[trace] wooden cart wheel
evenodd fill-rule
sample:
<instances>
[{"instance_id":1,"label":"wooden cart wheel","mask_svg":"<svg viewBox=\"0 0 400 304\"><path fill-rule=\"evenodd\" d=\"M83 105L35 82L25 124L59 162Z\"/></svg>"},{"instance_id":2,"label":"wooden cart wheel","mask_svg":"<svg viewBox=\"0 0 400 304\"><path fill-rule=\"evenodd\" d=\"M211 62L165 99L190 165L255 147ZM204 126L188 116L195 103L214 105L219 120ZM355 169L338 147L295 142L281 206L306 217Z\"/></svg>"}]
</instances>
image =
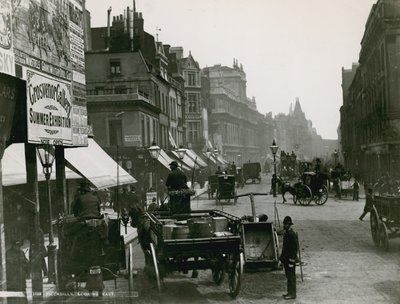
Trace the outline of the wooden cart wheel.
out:
<instances>
[{"instance_id":1,"label":"wooden cart wheel","mask_svg":"<svg viewBox=\"0 0 400 304\"><path fill-rule=\"evenodd\" d=\"M310 188L306 185L301 185L301 188L296 196L297 196L297 200L301 205L306 206L310 204L312 200L312 193Z\"/></svg>"},{"instance_id":2,"label":"wooden cart wheel","mask_svg":"<svg viewBox=\"0 0 400 304\"><path fill-rule=\"evenodd\" d=\"M154 269L154 273L156 281L158 292L161 293L161 283L160 274L159 272L157 258L154 245L153 243L150 243L150 251L153 264Z\"/></svg>"},{"instance_id":3,"label":"wooden cart wheel","mask_svg":"<svg viewBox=\"0 0 400 304\"><path fill-rule=\"evenodd\" d=\"M225 270L218 267L219 268L216 268L212 269L212 274L214 282L218 285L221 285L225 277Z\"/></svg>"},{"instance_id":4,"label":"wooden cart wheel","mask_svg":"<svg viewBox=\"0 0 400 304\"><path fill-rule=\"evenodd\" d=\"M380 225L379 234L380 244L382 248L386 251L390 250L389 249L389 240L387 227L385 223L383 222L382 221Z\"/></svg>"},{"instance_id":5,"label":"wooden cart wheel","mask_svg":"<svg viewBox=\"0 0 400 304\"><path fill-rule=\"evenodd\" d=\"M376 209L374 207L371 211L370 216L370 226L372 238L375 245L375 246L379 246L380 242L379 237L379 221Z\"/></svg>"},{"instance_id":6,"label":"wooden cart wheel","mask_svg":"<svg viewBox=\"0 0 400 304\"><path fill-rule=\"evenodd\" d=\"M242 252L238 255L234 255L229 275L229 280L230 296L235 298L239 293L240 291L243 274L244 257Z\"/></svg>"},{"instance_id":7,"label":"wooden cart wheel","mask_svg":"<svg viewBox=\"0 0 400 304\"><path fill-rule=\"evenodd\" d=\"M324 185L318 190L319 192L316 197L315 202L317 205L321 205L325 204L328 198L328 190L326 186Z\"/></svg>"}]
</instances>

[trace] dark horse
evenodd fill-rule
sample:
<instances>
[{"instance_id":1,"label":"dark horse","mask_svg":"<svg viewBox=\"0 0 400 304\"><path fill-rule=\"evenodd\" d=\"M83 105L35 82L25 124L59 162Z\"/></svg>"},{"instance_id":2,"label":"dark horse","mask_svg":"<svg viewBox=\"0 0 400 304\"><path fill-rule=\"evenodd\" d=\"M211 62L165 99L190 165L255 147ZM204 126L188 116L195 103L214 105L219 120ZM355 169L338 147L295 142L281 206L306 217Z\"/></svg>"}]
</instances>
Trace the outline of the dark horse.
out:
<instances>
[{"instance_id":1,"label":"dark horse","mask_svg":"<svg viewBox=\"0 0 400 304\"><path fill-rule=\"evenodd\" d=\"M288 192L293 196L293 200L295 204L297 203L296 192L297 194L297 190L296 186L300 183L298 182L294 184L290 184L289 182L285 181L280 177L277 177L277 181L279 189L282 195L283 201L284 204L287 201L285 197L286 192Z\"/></svg>"}]
</instances>

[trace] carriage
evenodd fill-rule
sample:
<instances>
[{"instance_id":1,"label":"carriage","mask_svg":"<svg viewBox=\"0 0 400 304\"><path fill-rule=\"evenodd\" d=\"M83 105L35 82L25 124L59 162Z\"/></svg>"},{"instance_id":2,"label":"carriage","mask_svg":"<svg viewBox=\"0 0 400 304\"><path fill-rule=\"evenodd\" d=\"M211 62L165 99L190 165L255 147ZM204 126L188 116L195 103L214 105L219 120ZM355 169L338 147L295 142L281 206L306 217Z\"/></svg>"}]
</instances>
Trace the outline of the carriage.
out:
<instances>
[{"instance_id":1,"label":"carriage","mask_svg":"<svg viewBox=\"0 0 400 304\"><path fill-rule=\"evenodd\" d=\"M61 291L66 290L71 283L75 285L80 282L86 282L86 288L89 292L96 291L101 296L104 288L103 281L110 280L114 280L115 284L120 270L125 269L125 246L123 236L120 235L120 220L108 218L103 216L94 218L76 218L72 214L58 219L58 230L59 248L57 254L57 280Z\"/></svg>"},{"instance_id":2,"label":"carriage","mask_svg":"<svg viewBox=\"0 0 400 304\"><path fill-rule=\"evenodd\" d=\"M261 184L261 166L259 162L254 162L256 163L244 163L242 167L243 182L244 184L249 180L251 180L252 183L255 183L257 179L259 184L260 182Z\"/></svg>"},{"instance_id":3,"label":"carriage","mask_svg":"<svg viewBox=\"0 0 400 304\"><path fill-rule=\"evenodd\" d=\"M372 237L373 241L376 246L381 246L385 251L389 250L389 239L393 238L400 237L400 196L390 196L376 195L373 199L373 205L371 210L370 219L370 225Z\"/></svg>"},{"instance_id":4,"label":"carriage","mask_svg":"<svg viewBox=\"0 0 400 304\"><path fill-rule=\"evenodd\" d=\"M282 194L284 202L286 201L284 197L285 192L288 191L293 195L294 204L298 202L302 205L309 205L313 200L317 205L321 205L325 204L328 198L328 189L326 185L327 181L327 176L322 173L308 172L304 172L298 182L291 185L287 182L282 182L284 181L277 179L279 184L284 185L280 187L283 189Z\"/></svg>"},{"instance_id":5,"label":"carriage","mask_svg":"<svg viewBox=\"0 0 400 304\"><path fill-rule=\"evenodd\" d=\"M232 199L234 204L238 203L237 202L237 196L236 198L237 192L235 186L235 176L233 175L219 175L217 178L217 182L218 184L215 197L217 205L221 203L221 200L225 200L228 204Z\"/></svg>"},{"instance_id":6,"label":"carriage","mask_svg":"<svg viewBox=\"0 0 400 304\"><path fill-rule=\"evenodd\" d=\"M214 282L218 285L222 283L227 273L229 282L229 294L234 298L240 293L244 260L240 234L241 220L234 216L219 210L200 210L185 214L172 214L165 212L145 213L150 223L150 240L149 249L151 258L149 261L155 283L160 293L163 278L173 271L182 271L206 269L211 269Z\"/></svg>"},{"instance_id":7,"label":"carriage","mask_svg":"<svg viewBox=\"0 0 400 304\"><path fill-rule=\"evenodd\" d=\"M218 186L218 175L210 175L208 178L208 183L207 188L208 198L211 199L213 198L215 193L216 193Z\"/></svg>"}]
</instances>

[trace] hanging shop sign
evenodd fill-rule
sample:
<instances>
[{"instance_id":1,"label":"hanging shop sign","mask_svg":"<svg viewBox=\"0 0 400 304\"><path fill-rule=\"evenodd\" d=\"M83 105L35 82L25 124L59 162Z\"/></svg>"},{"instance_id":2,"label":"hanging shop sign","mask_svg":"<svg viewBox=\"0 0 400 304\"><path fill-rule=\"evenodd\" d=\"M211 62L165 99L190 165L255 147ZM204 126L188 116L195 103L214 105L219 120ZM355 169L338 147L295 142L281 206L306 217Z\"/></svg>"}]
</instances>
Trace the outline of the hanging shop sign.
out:
<instances>
[{"instance_id":1,"label":"hanging shop sign","mask_svg":"<svg viewBox=\"0 0 400 304\"><path fill-rule=\"evenodd\" d=\"M70 83L65 83L37 73L34 71L26 70L27 92L27 115L28 137L28 142L33 143L48 143L54 145L63 145L65 146L72 145L72 114L71 91L71 87Z\"/></svg>"},{"instance_id":2,"label":"hanging shop sign","mask_svg":"<svg viewBox=\"0 0 400 304\"><path fill-rule=\"evenodd\" d=\"M15 57L13 51L12 36L11 0L0 0L0 73L4 73L10 75L15 76Z\"/></svg>"}]
</instances>

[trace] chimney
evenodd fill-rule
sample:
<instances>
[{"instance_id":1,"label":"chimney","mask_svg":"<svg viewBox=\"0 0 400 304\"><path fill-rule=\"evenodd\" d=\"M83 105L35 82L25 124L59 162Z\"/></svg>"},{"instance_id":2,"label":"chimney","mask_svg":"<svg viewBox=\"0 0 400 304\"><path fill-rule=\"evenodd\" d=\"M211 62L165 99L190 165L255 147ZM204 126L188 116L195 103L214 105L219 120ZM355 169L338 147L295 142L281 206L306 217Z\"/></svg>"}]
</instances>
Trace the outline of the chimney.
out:
<instances>
[{"instance_id":1,"label":"chimney","mask_svg":"<svg viewBox=\"0 0 400 304\"><path fill-rule=\"evenodd\" d=\"M111 40L110 35L111 37L110 32L110 17L112 9L111 5L107 11L107 39L106 46L109 51L110 47L110 38Z\"/></svg>"}]
</instances>

